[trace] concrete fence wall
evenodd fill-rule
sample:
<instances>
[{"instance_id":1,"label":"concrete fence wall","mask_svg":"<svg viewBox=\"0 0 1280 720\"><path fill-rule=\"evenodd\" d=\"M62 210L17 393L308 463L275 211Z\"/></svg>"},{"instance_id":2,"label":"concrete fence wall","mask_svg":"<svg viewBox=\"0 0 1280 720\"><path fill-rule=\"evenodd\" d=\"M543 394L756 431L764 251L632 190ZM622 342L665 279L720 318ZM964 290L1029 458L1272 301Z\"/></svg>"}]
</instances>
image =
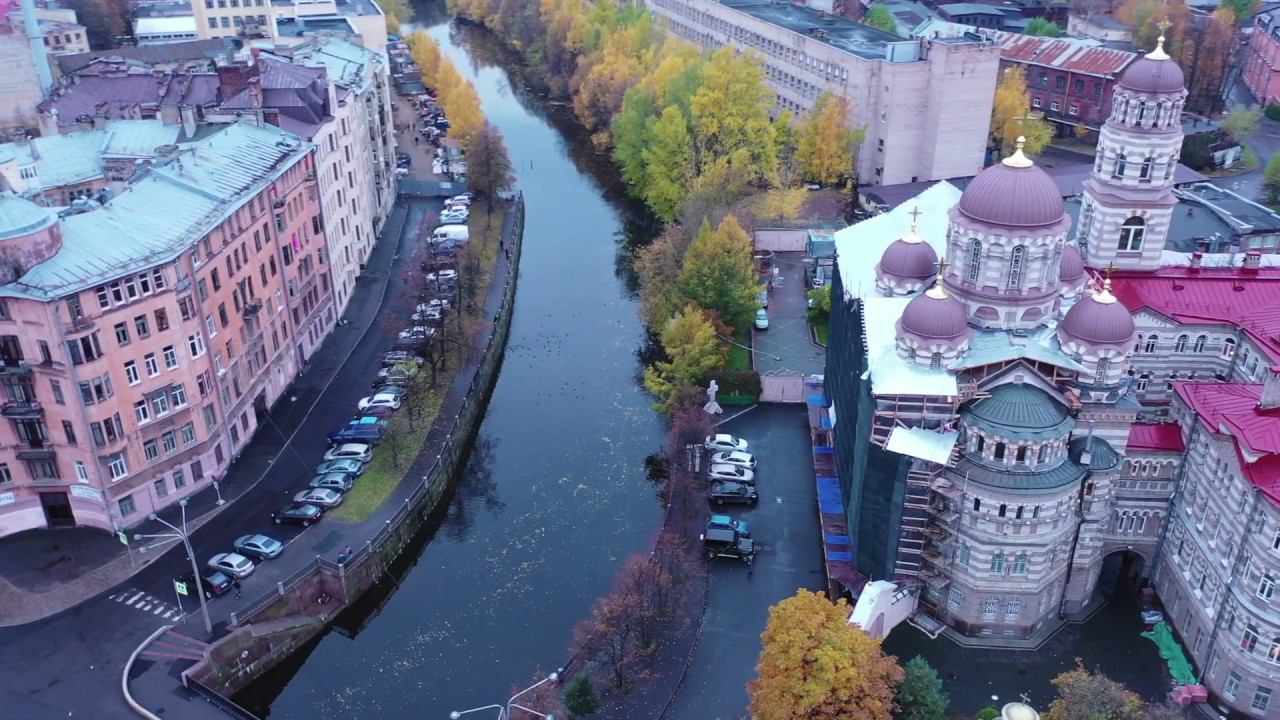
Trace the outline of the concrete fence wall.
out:
<instances>
[{"instance_id":1,"label":"concrete fence wall","mask_svg":"<svg viewBox=\"0 0 1280 720\"><path fill-rule=\"evenodd\" d=\"M808 230L803 228L761 228L754 231L754 246L756 250L767 250L775 252L803 252L807 250Z\"/></svg>"},{"instance_id":2,"label":"concrete fence wall","mask_svg":"<svg viewBox=\"0 0 1280 720\"><path fill-rule=\"evenodd\" d=\"M788 403L805 403L804 380L803 376L775 376L761 375L761 389L760 402Z\"/></svg>"}]
</instances>

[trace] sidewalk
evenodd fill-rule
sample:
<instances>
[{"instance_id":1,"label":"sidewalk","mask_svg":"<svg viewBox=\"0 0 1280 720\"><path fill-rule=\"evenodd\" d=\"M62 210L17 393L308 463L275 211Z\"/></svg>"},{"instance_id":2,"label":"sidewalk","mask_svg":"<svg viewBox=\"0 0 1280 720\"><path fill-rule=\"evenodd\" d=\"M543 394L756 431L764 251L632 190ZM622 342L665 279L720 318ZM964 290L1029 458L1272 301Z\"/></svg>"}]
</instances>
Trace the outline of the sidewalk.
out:
<instances>
[{"instance_id":1,"label":"sidewalk","mask_svg":"<svg viewBox=\"0 0 1280 720\"><path fill-rule=\"evenodd\" d=\"M187 528L193 533L255 486L272 469L351 353L358 347L382 306L407 215L407 208L397 204L389 216L364 272L358 279L346 312L289 390L269 413L270 421L260 424L253 439L245 446L215 490L213 483L189 498L186 510ZM41 530L0 539L0 627L20 625L47 618L93 597L129 579L165 555L164 551L146 555L134 551L132 559L114 535L86 529L79 532ZM164 525L149 520L128 530L129 535L166 532ZM182 520L182 508L174 506L159 513L161 518L177 526Z\"/></svg>"}]
</instances>

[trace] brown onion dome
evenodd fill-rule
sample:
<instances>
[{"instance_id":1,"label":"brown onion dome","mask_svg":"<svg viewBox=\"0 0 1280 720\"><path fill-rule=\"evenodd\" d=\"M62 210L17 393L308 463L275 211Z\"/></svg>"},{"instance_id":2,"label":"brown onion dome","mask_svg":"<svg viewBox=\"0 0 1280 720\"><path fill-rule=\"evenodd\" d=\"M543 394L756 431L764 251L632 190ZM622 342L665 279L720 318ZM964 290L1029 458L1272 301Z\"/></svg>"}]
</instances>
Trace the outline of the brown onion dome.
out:
<instances>
[{"instance_id":1,"label":"brown onion dome","mask_svg":"<svg viewBox=\"0 0 1280 720\"><path fill-rule=\"evenodd\" d=\"M907 235L891 243L882 254L879 266L880 273L902 279L924 281L936 273L938 258L934 249L918 235L915 223Z\"/></svg>"},{"instance_id":2,"label":"brown onion dome","mask_svg":"<svg viewBox=\"0 0 1280 720\"><path fill-rule=\"evenodd\" d=\"M1124 88L1140 92L1155 93L1181 93L1185 87L1185 79L1182 70L1163 49L1165 39L1163 35L1158 39L1156 49L1131 63L1121 75L1118 84Z\"/></svg>"},{"instance_id":3,"label":"brown onion dome","mask_svg":"<svg viewBox=\"0 0 1280 720\"><path fill-rule=\"evenodd\" d=\"M899 331L929 340L958 340L966 337L972 332L967 322L965 306L960 302L946 293L939 281L927 291L918 295L908 303L899 321Z\"/></svg>"},{"instance_id":4,"label":"brown onion dome","mask_svg":"<svg viewBox=\"0 0 1280 720\"><path fill-rule=\"evenodd\" d=\"M1048 174L1023 153L1022 147L1025 140L1020 137L1015 152L1000 162L982 171L966 187L958 204L959 212L975 221L1011 228L1029 228L1047 226L1061 221L1064 214L1064 204L1060 190Z\"/></svg>"},{"instance_id":5,"label":"brown onion dome","mask_svg":"<svg viewBox=\"0 0 1280 720\"><path fill-rule=\"evenodd\" d=\"M1136 330L1131 313L1110 291L1110 279L1106 279L1102 289L1082 298L1070 308L1058 328L1060 334L1087 344L1098 345L1130 345L1133 341Z\"/></svg>"},{"instance_id":6,"label":"brown onion dome","mask_svg":"<svg viewBox=\"0 0 1280 720\"><path fill-rule=\"evenodd\" d=\"M1059 267L1059 281L1069 283L1073 283L1083 277L1085 270L1085 266L1078 245L1073 242L1068 241L1064 247Z\"/></svg>"}]
</instances>

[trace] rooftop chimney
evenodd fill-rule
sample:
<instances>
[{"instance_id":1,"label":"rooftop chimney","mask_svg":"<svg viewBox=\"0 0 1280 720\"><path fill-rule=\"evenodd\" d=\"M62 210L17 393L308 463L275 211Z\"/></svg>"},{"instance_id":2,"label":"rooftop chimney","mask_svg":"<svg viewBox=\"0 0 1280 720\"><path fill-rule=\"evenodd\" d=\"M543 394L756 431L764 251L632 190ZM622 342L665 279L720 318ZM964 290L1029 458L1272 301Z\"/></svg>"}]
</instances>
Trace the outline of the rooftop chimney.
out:
<instances>
[{"instance_id":1,"label":"rooftop chimney","mask_svg":"<svg viewBox=\"0 0 1280 720\"><path fill-rule=\"evenodd\" d=\"M1257 409L1265 411L1272 410L1280 407L1280 366L1271 366L1268 370L1263 386L1261 397Z\"/></svg>"},{"instance_id":2,"label":"rooftop chimney","mask_svg":"<svg viewBox=\"0 0 1280 720\"><path fill-rule=\"evenodd\" d=\"M1247 269L1260 269L1262 256L1260 251L1254 250L1246 251L1243 267Z\"/></svg>"},{"instance_id":3,"label":"rooftop chimney","mask_svg":"<svg viewBox=\"0 0 1280 720\"><path fill-rule=\"evenodd\" d=\"M20 0L23 15L24 27L31 49L43 95L47 98L51 94L53 87L53 81L50 63L42 34L39 29L34 0Z\"/></svg>"},{"instance_id":4,"label":"rooftop chimney","mask_svg":"<svg viewBox=\"0 0 1280 720\"><path fill-rule=\"evenodd\" d=\"M1190 261L1190 267L1198 269L1202 266L1203 252L1198 249L1191 254Z\"/></svg>"}]
</instances>

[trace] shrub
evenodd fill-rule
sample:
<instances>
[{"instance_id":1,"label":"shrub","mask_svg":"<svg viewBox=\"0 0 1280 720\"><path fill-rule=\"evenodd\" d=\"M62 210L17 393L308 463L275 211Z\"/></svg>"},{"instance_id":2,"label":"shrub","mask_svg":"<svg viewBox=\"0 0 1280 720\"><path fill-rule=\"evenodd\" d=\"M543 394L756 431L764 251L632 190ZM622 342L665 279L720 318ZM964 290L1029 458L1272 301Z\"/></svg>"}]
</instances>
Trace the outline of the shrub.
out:
<instances>
[{"instance_id":1,"label":"shrub","mask_svg":"<svg viewBox=\"0 0 1280 720\"><path fill-rule=\"evenodd\" d=\"M1268 119L1280 121L1280 104L1272 103L1266 106L1264 113Z\"/></svg>"}]
</instances>

